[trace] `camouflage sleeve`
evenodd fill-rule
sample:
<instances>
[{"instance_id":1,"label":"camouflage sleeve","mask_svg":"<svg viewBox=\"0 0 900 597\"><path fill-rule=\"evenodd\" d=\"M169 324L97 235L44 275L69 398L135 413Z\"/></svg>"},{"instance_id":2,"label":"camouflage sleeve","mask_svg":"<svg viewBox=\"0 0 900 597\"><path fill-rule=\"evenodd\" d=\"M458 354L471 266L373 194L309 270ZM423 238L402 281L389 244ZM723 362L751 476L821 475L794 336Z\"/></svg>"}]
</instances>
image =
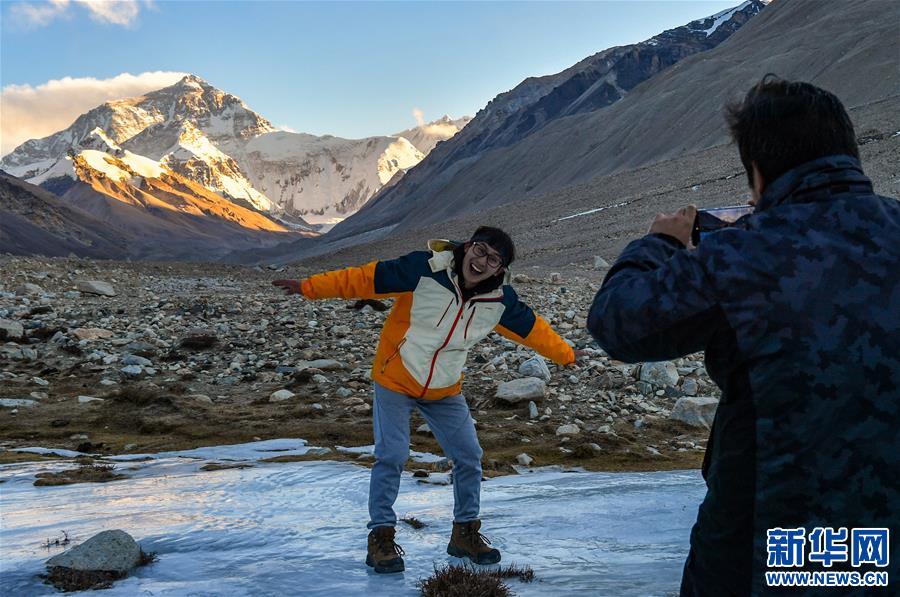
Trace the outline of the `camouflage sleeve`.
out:
<instances>
[{"instance_id":1,"label":"camouflage sleeve","mask_svg":"<svg viewBox=\"0 0 900 597\"><path fill-rule=\"evenodd\" d=\"M676 239L662 235L648 235L629 244L608 273L592 304L588 319L588 329L600 346L614 358L629 362L666 360L704 349L723 316L707 275L695 252L686 250Z\"/></svg>"}]
</instances>

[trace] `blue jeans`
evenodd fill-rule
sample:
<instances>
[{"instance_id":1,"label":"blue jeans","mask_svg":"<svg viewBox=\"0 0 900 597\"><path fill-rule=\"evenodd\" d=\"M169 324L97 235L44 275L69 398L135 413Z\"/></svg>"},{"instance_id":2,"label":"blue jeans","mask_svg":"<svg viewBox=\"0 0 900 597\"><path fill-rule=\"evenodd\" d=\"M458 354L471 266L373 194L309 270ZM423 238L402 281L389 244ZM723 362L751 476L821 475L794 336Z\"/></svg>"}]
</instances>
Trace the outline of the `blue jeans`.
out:
<instances>
[{"instance_id":1,"label":"blue jeans","mask_svg":"<svg viewBox=\"0 0 900 597\"><path fill-rule=\"evenodd\" d=\"M398 495L402 469L409 455L410 417L413 408L418 408L444 452L453 462L454 522L467 522L479 519L480 487L482 476L481 459L483 452L478 441L473 421L464 397L460 394L437 400L422 400L392 391L376 383L374 387L373 420L375 443L375 463L371 472L368 504L370 516L369 529L385 526L395 526L397 518L392 506Z\"/></svg>"}]
</instances>

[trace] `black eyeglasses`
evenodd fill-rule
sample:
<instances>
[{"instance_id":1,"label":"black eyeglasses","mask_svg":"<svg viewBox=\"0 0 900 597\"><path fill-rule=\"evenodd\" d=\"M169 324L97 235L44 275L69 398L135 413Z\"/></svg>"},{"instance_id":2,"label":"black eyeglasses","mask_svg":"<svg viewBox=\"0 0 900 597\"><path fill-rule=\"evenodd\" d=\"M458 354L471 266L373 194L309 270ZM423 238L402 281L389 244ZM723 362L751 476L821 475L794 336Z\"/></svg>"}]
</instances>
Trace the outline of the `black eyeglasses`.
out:
<instances>
[{"instance_id":1,"label":"black eyeglasses","mask_svg":"<svg viewBox=\"0 0 900 597\"><path fill-rule=\"evenodd\" d=\"M489 253L486 246L482 243L476 241L471 248L475 257L479 258L486 257L486 262L488 266L494 269L498 269L503 263L501 258L497 254Z\"/></svg>"}]
</instances>

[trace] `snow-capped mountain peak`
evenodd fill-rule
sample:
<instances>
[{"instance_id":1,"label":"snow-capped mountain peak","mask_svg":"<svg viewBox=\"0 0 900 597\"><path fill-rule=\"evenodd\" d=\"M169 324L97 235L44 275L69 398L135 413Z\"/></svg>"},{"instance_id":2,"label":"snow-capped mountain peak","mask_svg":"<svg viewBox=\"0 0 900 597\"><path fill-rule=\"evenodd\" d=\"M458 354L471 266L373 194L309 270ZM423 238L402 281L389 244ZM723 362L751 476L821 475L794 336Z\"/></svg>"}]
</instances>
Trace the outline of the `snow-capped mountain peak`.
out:
<instances>
[{"instance_id":1,"label":"snow-capped mountain peak","mask_svg":"<svg viewBox=\"0 0 900 597\"><path fill-rule=\"evenodd\" d=\"M319 225L337 222L357 210L382 187L421 161L437 142L453 136L470 118L454 120L447 116L394 136L349 139L279 131L266 119L253 111L239 97L218 89L196 75L187 75L172 85L140 96L107 102L81 115L69 128L42 139L27 141L0 161L0 167L15 176L63 193L78 178L75 161L103 173L109 162L91 151L118 159L135 155L188 179L232 202L276 216L299 216ZM111 177L124 180L118 172Z\"/></svg>"}]
</instances>

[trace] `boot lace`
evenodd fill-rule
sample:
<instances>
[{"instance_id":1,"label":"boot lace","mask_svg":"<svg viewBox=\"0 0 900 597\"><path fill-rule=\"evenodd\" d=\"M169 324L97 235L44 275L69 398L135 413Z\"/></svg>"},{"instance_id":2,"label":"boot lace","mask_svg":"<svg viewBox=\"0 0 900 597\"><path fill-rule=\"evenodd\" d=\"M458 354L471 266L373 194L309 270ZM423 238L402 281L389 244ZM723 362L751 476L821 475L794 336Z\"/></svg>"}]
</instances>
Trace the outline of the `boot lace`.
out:
<instances>
[{"instance_id":1,"label":"boot lace","mask_svg":"<svg viewBox=\"0 0 900 597\"><path fill-rule=\"evenodd\" d=\"M401 556L405 555L404 551L390 536L381 536L376 538L375 542L377 549L389 552L393 551L396 555Z\"/></svg>"},{"instance_id":2,"label":"boot lace","mask_svg":"<svg viewBox=\"0 0 900 597\"><path fill-rule=\"evenodd\" d=\"M491 544L491 541L484 535L478 531L473 528L465 529L464 533L471 536L471 540L475 543L477 547L486 547Z\"/></svg>"}]
</instances>

